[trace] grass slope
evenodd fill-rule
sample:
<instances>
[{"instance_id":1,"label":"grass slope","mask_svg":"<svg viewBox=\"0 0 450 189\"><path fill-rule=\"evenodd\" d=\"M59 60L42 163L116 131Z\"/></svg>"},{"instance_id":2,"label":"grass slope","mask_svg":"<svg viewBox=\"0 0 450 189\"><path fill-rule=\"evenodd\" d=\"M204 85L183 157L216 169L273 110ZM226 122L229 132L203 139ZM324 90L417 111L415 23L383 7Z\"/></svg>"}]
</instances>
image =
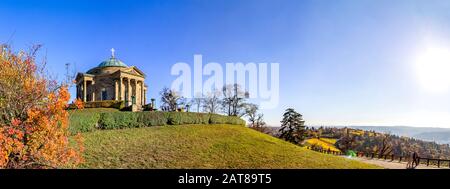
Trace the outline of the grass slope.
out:
<instances>
[{"instance_id":1,"label":"grass slope","mask_svg":"<svg viewBox=\"0 0 450 189\"><path fill-rule=\"evenodd\" d=\"M223 125L182 125L180 126L161 126L156 127L98 131L83 133L85 140L85 163L80 167L85 168L378 168L375 166L343 158L311 151L278 139L241 126Z\"/></svg>"}]
</instances>

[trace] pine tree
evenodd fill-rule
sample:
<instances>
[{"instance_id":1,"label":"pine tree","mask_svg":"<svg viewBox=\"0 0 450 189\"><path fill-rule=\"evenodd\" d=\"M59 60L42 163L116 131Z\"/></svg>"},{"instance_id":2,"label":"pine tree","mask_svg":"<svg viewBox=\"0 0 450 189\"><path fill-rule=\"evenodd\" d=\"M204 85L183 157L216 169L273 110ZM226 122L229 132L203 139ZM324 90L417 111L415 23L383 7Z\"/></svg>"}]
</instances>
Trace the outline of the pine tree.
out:
<instances>
[{"instance_id":1,"label":"pine tree","mask_svg":"<svg viewBox=\"0 0 450 189\"><path fill-rule=\"evenodd\" d=\"M302 115L298 113L293 109L292 108L288 108L283 115L283 119L281 122L281 127L279 131L280 135L280 139L281 138L287 141L297 144L301 143L305 138L306 134L306 131L304 123L305 122L302 118Z\"/></svg>"}]
</instances>

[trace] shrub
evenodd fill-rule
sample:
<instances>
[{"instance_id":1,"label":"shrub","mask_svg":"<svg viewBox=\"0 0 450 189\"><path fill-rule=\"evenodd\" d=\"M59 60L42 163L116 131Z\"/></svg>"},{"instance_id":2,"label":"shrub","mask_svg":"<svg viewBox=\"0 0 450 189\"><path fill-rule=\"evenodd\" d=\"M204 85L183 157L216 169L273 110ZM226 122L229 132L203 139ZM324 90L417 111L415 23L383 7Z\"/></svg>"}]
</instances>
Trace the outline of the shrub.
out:
<instances>
[{"instance_id":1,"label":"shrub","mask_svg":"<svg viewBox=\"0 0 450 189\"><path fill-rule=\"evenodd\" d=\"M245 125L245 121L237 117L231 117L222 115L202 113L182 112L163 112L157 111L147 112L149 111L139 112L101 111L96 112L94 111L81 112L73 111L71 117L71 131L72 134L79 132L88 132L97 129L116 129L127 128L142 127L157 126L172 125L195 124L222 124ZM86 109L82 111L89 110Z\"/></svg>"},{"instance_id":2,"label":"shrub","mask_svg":"<svg viewBox=\"0 0 450 189\"><path fill-rule=\"evenodd\" d=\"M204 113L189 113L190 115L191 116L195 118L195 123L193 124L209 124L210 118L210 114Z\"/></svg>"},{"instance_id":3,"label":"shrub","mask_svg":"<svg viewBox=\"0 0 450 189\"><path fill-rule=\"evenodd\" d=\"M81 132L89 132L99 128L98 124L100 119L101 113L108 112L120 112L116 109L112 108L91 108L89 109L88 109L69 110L69 133L73 135L74 134Z\"/></svg>"},{"instance_id":4,"label":"shrub","mask_svg":"<svg viewBox=\"0 0 450 189\"><path fill-rule=\"evenodd\" d=\"M125 105L124 101L108 100L104 100L102 101L84 102L84 108L109 108L122 109L126 106ZM69 105L68 109L77 109L76 104L77 103L74 103Z\"/></svg>"},{"instance_id":5,"label":"shrub","mask_svg":"<svg viewBox=\"0 0 450 189\"><path fill-rule=\"evenodd\" d=\"M201 113L181 112L171 112L169 113L168 114L168 124L171 125L191 124L209 124L210 114Z\"/></svg>"},{"instance_id":6,"label":"shrub","mask_svg":"<svg viewBox=\"0 0 450 189\"><path fill-rule=\"evenodd\" d=\"M236 116L229 116L225 119L227 119L226 124L239 125L245 126L246 124L246 122L242 119Z\"/></svg>"},{"instance_id":7,"label":"shrub","mask_svg":"<svg viewBox=\"0 0 450 189\"><path fill-rule=\"evenodd\" d=\"M170 125L179 125L184 123L182 122L188 122L188 120L186 120L190 118L186 118L181 115L181 113L173 112L168 112L167 115L167 124Z\"/></svg>"},{"instance_id":8,"label":"shrub","mask_svg":"<svg viewBox=\"0 0 450 189\"><path fill-rule=\"evenodd\" d=\"M69 118L69 130L70 134L75 134L79 132L89 132L94 130L98 128L98 124L100 117L100 112L85 111L73 110L75 111L71 111Z\"/></svg>"},{"instance_id":9,"label":"shrub","mask_svg":"<svg viewBox=\"0 0 450 189\"><path fill-rule=\"evenodd\" d=\"M143 124L138 122L137 119L137 113L131 112L110 112L106 113L101 113L100 119L99 122L99 127L102 129L113 129L130 128L143 126Z\"/></svg>"},{"instance_id":10,"label":"shrub","mask_svg":"<svg viewBox=\"0 0 450 189\"><path fill-rule=\"evenodd\" d=\"M210 124L226 124L241 125L245 125L246 123L245 121L240 118L236 116L227 116L215 114L211 114L210 117Z\"/></svg>"},{"instance_id":11,"label":"shrub","mask_svg":"<svg viewBox=\"0 0 450 189\"><path fill-rule=\"evenodd\" d=\"M137 112L137 122L141 123L144 126L162 126L167 124L168 122L168 113L164 112Z\"/></svg>"},{"instance_id":12,"label":"shrub","mask_svg":"<svg viewBox=\"0 0 450 189\"><path fill-rule=\"evenodd\" d=\"M227 116L225 117L226 121L225 123L227 124L238 125L245 125L246 123L245 121L240 118L236 116Z\"/></svg>"},{"instance_id":13,"label":"shrub","mask_svg":"<svg viewBox=\"0 0 450 189\"><path fill-rule=\"evenodd\" d=\"M46 76L45 63L40 63L35 61L37 47L33 47L29 53L22 51L16 53L7 46L0 44L0 169L7 168L21 169L25 168L29 169L42 168L59 168L74 167L82 161L82 156L83 148L81 135L75 138L77 142L72 145L69 143L68 132L68 113L66 109L70 96L66 84L60 84L56 81Z\"/></svg>"},{"instance_id":14,"label":"shrub","mask_svg":"<svg viewBox=\"0 0 450 189\"><path fill-rule=\"evenodd\" d=\"M226 121L225 116L220 115L216 114L210 114L210 119L209 123L212 124L218 124L225 123Z\"/></svg>"}]
</instances>

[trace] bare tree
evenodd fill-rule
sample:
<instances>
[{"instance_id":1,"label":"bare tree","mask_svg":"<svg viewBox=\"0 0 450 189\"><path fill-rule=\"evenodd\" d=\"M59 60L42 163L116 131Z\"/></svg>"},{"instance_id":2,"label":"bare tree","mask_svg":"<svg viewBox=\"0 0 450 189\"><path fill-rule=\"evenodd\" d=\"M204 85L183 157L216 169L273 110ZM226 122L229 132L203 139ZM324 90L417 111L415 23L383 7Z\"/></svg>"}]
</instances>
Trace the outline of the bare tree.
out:
<instances>
[{"instance_id":1,"label":"bare tree","mask_svg":"<svg viewBox=\"0 0 450 189\"><path fill-rule=\"evenodd\" d=\"M223 98L222 103L222 107L225 113L229 116L237 116L241 117L241 116L245 115L245 111L246 99L248 98L249 94L241 89L241 86L237 84L231 84L233 85L228 84L230 85L225 85L222 89Z\"/></svg>"},{"instance_id":2,"label":"bare tree","mask_svg":"<svg viewBox=\"0 0 450 189\"><path fill-rule=\"evenodd\" d=\"M191 99L190 104L194 106L196 106L197 113L199 113L201 110L202 104L204 100L203 95L199 94L198 94L193 98Z\"/></svg>"},{"instance_id":3,"label":"bare tree","mask_svg":"<svg viewBox=\"0 0 450 189\"><path fill-rule=\"evenodd\" d=\"M245 106L246 115L248 118L249 123L249 127L251 127L255 126L255 125L257 121L257 115L258 117L257 113L258 109L259 109L257 105L253 104L247 104L246 108Z\"/></svg>"},{"instance_id":4,"label":"bare tree","mask_svg":"<svg viewBox=\"0 0 450 189\"><path fill-rule=\"evenodd\" d=\"M162 101L161 109L164 111L176 111L179 105L183 105L185 102L185 98L180 95L179 94L179 93L173 90L166 87L160 92L161 98L161 103Z\"/></svg>"},{"instance_id":5,"label":"bare tree","mask_svg":"<svg viewBox=\"0 0 450 189\"><path fill-rule=\"evenodd\" d=\"M254 124L252 128L263 133L269 134L268 133L270 132L267 130L267 126L265 121L264 120L264 114L261 113L257 115L255 124Z\"/></svg>"},{"instance_id":6,"label":"bare tree","mask_svg":"<svg viewBox=\"0 0 450 189\"><path fill-rule=\"evenodd\" d=\"M248 117L249 124L247 125L251 128L264 133L268 133L265 121L264 120L264 114L260 113L258 115L258 111L259 107L255 104L247 103L245 106L245 113L246 117Z\"/></svg>"},{"instance_id":7,"label":"bare tree","mask_svg":"<svg viewBox=\"0 0 450 189\"><path fill-rule=\"evenodd\" d=\"M220 92L216 90L215 90L212 92L208 93L206 97L203 100L203 110L208 113L217 113L220 107L221 101L219 97L220 97Z\"/></svg>"},{"instance_id":8,"label":"bare tree","mask_svg":"<svg viewBox=\"0 0 450 189\"><path fill-rule=\"evenodd\" d=\"M265 127L266 127L266 122L264 120L264 114L260 113L260 115L259 113L256 119L256 126L260 128Z\"/></svg>"},{"instance_id":9,"label":"bare tree","mask_svg":"<svg viewBox=\"0 0 450 189\"><path fill-rule=\"evenodd\" d=\"M64 82L69 88L73 86L74 84L74 79L77 75L76 69L74 65L73 67L71 63L67 63L66 62L65 67L66 72L64 76L65 78Z\"/></svg>"},{"instance_id":10,"label":"bare tree","mask_svg":"<svg viewBox=\"0 0 450 189\"><path fill-rule=\"evenodd\" d=\"M232 115L232 111L233 97L233 85L225 85L224 87L223 85L222 92L223 97L222 104L222 108L225 113L229 116Z\"/></svg>"},{"instance_id":11,"label":"bare tree","mask_svg":"<svg viewBox=\"0 0 450 189\"><path fill-rule=\"evenodd\" d=\"M393 150L392 145L390 139L390 135L388 134L383 134L385 135L381 135L381 143L379 145L379 157L383 157L385 155L390 155Z\"/></svg>"}]
</instances>

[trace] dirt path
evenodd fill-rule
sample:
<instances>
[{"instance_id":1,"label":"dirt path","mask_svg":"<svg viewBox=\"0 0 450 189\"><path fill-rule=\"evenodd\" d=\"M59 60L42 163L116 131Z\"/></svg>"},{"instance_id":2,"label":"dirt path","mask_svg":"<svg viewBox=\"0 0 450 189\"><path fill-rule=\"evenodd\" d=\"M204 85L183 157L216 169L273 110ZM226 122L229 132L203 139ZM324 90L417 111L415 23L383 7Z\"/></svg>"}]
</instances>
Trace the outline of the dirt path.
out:
<instances>
[{"instance_id":1,"label":"dirt path","mask_svg":"<svg viewBox=\"0 0 450 189\"><path fill-rule=\"evenodd\" d=\"M387 169L406 169L406 162L400 162L396 161L392 162L390 160L376 159L370 159L358 157L359 158L352 158L352 159L360 161L371 164L377 165L383 167ZM430 166L423 165L419 165L416 169L449 169L447 168L441 168Z\"/></svg>"}]
</instances>

